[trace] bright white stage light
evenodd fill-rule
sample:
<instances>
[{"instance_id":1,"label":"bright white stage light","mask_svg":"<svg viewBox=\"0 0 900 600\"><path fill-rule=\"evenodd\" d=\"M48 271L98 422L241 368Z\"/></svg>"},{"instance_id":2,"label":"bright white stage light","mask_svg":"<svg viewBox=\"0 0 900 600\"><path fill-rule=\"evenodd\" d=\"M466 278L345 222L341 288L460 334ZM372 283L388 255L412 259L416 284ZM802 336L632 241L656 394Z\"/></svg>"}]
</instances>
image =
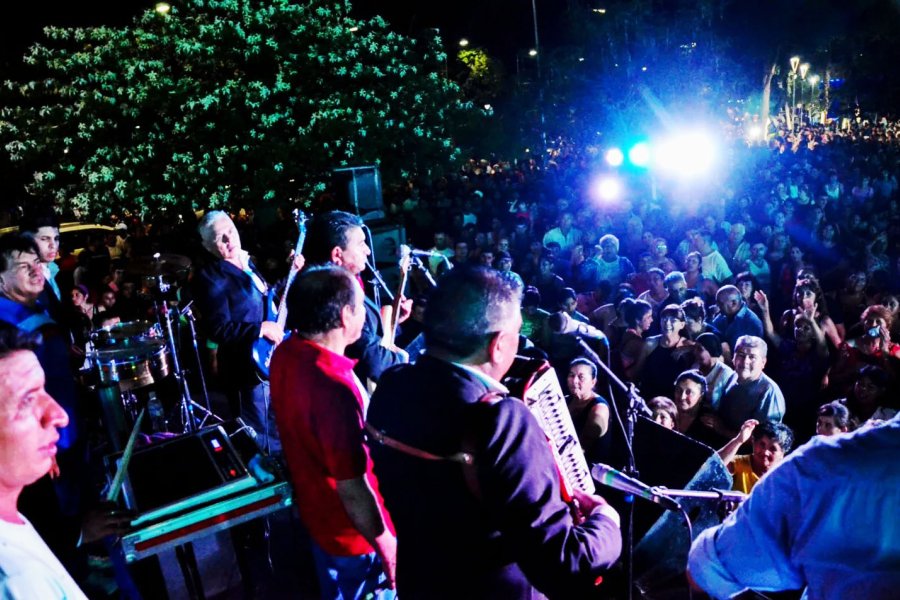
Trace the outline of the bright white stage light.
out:
<instances>
[{"instance_id":1,"label":"bright white stage light","mask_svg":"<svg viewBox=\"0 0 900 600\"><path fill-rule=\"evenodd\" d=\"M644 142L639 142L632 147L629 151L628 158L632 165L639 167L646 167L650 164L651 154L649 145Z\"/></svg>"},{"instance_id":2,"label":"bright white stage light","mask_svg":"<svg viewBox=\"0 0 900 600\"><path fill-rule=\"evenodd\" d=\"M599 201L608 202L616 200L622 195L622 184L617 178L611 177L603 177L594 181L593 187L593 194Z\"/></svg>"},{"instance_id":3,"label":"bright white stage light","mask_svg":"<svg viewBox=\"0 0 900 600\"><path fill-rule=\"evenodd\" d=\"M758 140L762 138L762 128L759 126L751 126L748 131L748 135L751 140Z\"/></svg>"},{"instance_id":4,"label":"bright white stage light","mask_svg":"<svg viewBox=\"0 0 900 600\"><path fill-rule=\"evenodd\" d=\"M678 134L664 141L656 147L655 158L656 165L662 170L677 176L687 178L697 177L706 173L711 169L715 161L716 147L711 136L701 131Z\"/></svg>"},{"instance_id":5,"label":"bright white stage light","mask_svg":"<svg viewBox=\"0 0 900 600\"><path fill-rule=\"evenodd\" d=\"M621 166L624 161L624 156L622 151L618 148L612 148L606 152L605 157L606 162L611 166L616 167Z\"/></svg>"}]
</instances>

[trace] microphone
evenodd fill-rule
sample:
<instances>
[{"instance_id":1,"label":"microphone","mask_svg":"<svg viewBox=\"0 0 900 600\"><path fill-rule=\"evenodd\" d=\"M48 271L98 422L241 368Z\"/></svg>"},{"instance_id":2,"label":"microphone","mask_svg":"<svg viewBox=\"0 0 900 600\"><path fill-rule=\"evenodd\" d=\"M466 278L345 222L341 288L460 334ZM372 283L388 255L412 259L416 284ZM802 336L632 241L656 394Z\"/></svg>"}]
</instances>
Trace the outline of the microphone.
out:
<instances>
[{"instance_id":1,"label":"microphone","mask_svg":"<svg viewBox=\"0 0 900 600\"><path fill-rule=\"evenodd\" d=\"M637 496L658 504L667 510L680 511L681 507L678 502L660 492L658 488L649 486L638 480L628 476L621 472L603 463L598 463L592 466L591 476L601 484L632 495Z\"/></svg>"},{"instance_id":2,"label":"microphone","mask_svg":"<svg viewBox=\"0 0 900 600\"><path fill-rule=\"evenodd\" d=\"M555 333L577 335L593 339L606 339L607 336L600 330L588 324L576 320L572 318L565 311L560 311L550 315L548 322L550 330Z\"/></svg>"}]
</instances>

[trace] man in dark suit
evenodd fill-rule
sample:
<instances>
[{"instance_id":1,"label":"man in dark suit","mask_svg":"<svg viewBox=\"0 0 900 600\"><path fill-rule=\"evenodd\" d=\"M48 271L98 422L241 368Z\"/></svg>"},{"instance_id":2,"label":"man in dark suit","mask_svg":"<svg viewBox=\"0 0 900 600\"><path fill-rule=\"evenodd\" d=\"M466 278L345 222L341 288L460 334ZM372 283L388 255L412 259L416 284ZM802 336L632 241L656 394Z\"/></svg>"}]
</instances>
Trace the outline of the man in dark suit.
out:
<instances>
[{"instance_id":1,"label":"man in dark suit","mask_svg":"<svg viewBox=\"0 0 900 600\"><path fill-rule=\"evenodd\" d=\"M331 263L345 267L362 284L360 276L367 266L367 258L372 253L367 243L362 220L353 214L341 211L330 211L316 216L309 224L304 253L306 261L309 265ZM361 380L377 382L383 372L393 365L407 362L409 354L394 345L388 346L383 344L383 332L381 316L378 309L372 301L365 298L366 317L362 334L359 340L347 347L345 355L358 360L355 371ZM410 315L412 299L402 301L399 319L400 323Z\"/></svg>"},{"instance_id":2,"label":"man in dark suit","mask_svg":"<svg viewBox=\"0 0 900 600\"><path fill-rule=\"evenodd\" d=\"M499 381L511 366L519 346L521 292L494 270L470 267L455 269L443 277L430 295L424 321L426 352L415 364L395 367L384 374L367 410L371 455L384 499L396 527L398 542L397 594L403 599L479 598L530 599L538 597L591 598L602 572L618 558L622 546L618 515L601 497L574 491L579 504L577 520L563 499L555 460L540 425L523 402L513 398Z\"/></svg>"},{"instance_id":3,"label":"man in dark suit","mask_svg":"<svg viewBox=\"0 0 900 600\"><path fill-rule=\"evenodd\" d=\"M209 339L217 344L218 371L222 378L233 415L239 416L258 433L257 441L262 448L272 452L280 451L277 429L270 409L269 384L258 376L256 366L252 359L252 345L258 338L264 338L276 344L282 340L284 332L274 321L266 321L265 307L268 285L241 245L240 237L231 218L223 211L209 211L202 220L199 229L204 247L217 259L200 270L194 280L194 297L201 316L200 323Z\"/></svg>"}]
</instances>

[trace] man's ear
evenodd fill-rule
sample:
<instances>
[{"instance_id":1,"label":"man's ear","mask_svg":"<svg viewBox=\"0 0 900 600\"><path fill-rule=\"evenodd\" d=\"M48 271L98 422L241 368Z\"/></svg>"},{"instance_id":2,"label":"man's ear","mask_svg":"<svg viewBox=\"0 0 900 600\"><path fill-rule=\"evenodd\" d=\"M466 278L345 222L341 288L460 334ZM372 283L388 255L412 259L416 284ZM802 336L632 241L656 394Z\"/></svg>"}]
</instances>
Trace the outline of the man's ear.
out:
<instances>
[{"instance_id":1,"label":"man's ear","mask_svg":"<svg viewBox=\"0 0 900 600\"><path fill-rule=\"evenodd\" d=\"M509 332L505 332L501 331L493 334L491 337L486 350L487 354L487 360L492 364L499 364L503 358L508 355L510 346L514 344L516 349L518 348L518 335L514 335Z\"/></svg>"},{"instance_id":2,"label":"man's ear","mask_svg":"<svg viewBox=\"0 0 900 600\"><path fill-rule=\"evenodd\" d=\"M331 250L330 256L331 262L339 266L343 266L343 252L340 246L336 246Z\"/></svg>"},{"instance_id":3,"label":"man's ear","mask_svg":"<svg viewBox=\"0 0 900 600\"><path fill-rule=\"evenodd\" d=\"M341 309L341 323L342 327L347 328L352 321L354 314L354 307L350 304L346 304Z\"/></svg>"}]
</instances>

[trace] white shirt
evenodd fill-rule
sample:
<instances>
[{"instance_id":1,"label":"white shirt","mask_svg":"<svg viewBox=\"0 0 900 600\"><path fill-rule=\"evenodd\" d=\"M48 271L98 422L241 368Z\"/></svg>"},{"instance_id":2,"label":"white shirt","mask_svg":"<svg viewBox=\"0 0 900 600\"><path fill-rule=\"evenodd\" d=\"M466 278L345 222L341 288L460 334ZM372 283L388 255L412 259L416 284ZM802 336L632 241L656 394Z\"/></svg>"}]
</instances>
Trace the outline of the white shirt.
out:
<instances>
[{"instance_id":1,"label":"white shirt","mask_svg":"<svg viewBox=\"0 0 900 600\"><path fill-rule=\"evenodd\" d=\"M702 532L693 543L688 560L692 578L715 599L729 598L747 588L762 592L806 588L809 600L880 599L896 598L900 583L900 468L896 467L900 450L900 416L882 425L832 437L817 436L760 479L747 500L723 524Z\"/></svg>"},{"instance_id":2,"label":"white shirt","mask_svg":"<svg viewBox=\"0 0 900 600\"><path fill-rule=\"evenodd\" d=\"M87 600L86 596L32 526L23 516L18 516L24 523L16 524L0 519L0 598L15 600Z\"/></svg>"}]
</instances>

